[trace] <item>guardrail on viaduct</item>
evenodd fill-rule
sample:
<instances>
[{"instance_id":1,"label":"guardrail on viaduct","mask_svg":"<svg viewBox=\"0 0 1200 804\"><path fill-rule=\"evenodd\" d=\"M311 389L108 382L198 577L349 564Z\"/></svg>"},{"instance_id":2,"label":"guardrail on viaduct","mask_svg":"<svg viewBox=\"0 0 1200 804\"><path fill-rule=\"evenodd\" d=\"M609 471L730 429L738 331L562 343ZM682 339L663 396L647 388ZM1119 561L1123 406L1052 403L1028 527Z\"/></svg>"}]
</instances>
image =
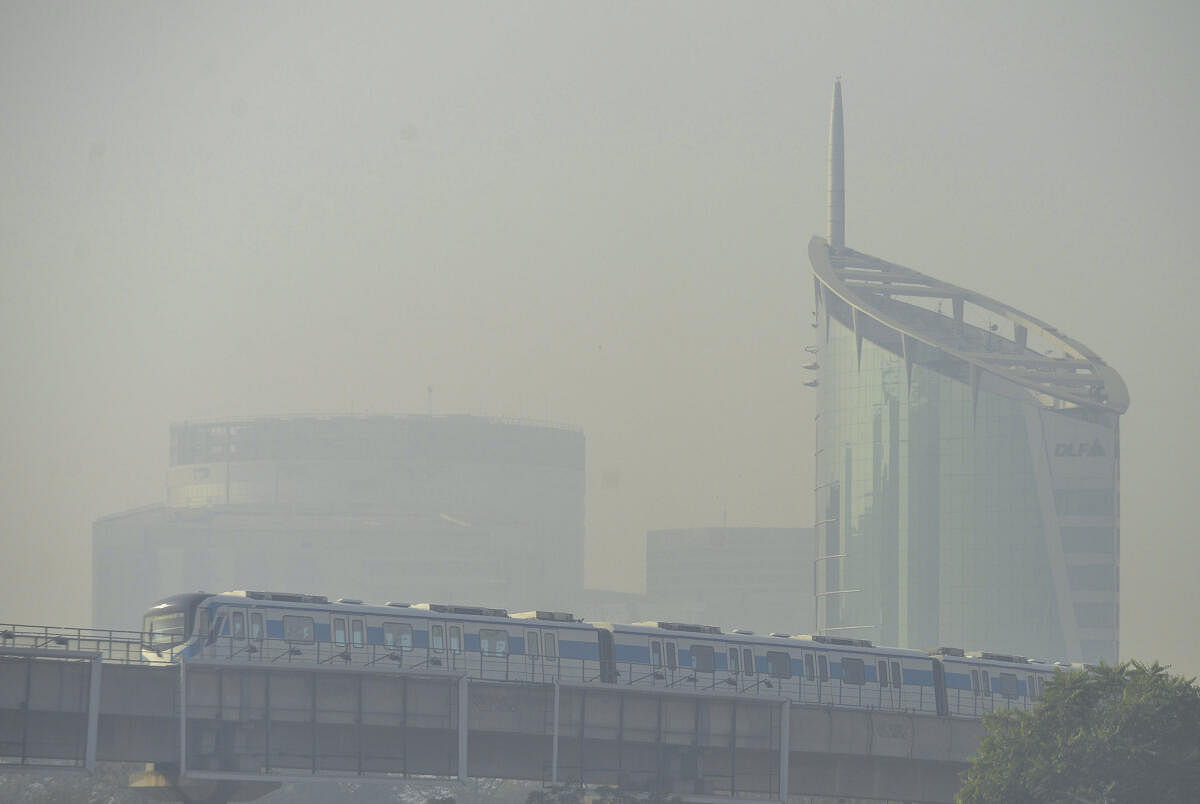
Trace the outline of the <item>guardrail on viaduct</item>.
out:
<instances>
[{"instance_id":1,"label":"guardrail on viaduct","mask_svg":"<svg viewBox=\"0 0 1200 804\"><path fill-rule=\"evenodd\" d=\"M789 794L950 802L959 786L958 776L977 746L982 727L974 720L795 704L792 700L736 693L643 689L596 683L536 683L483 681L448 672L233 662L152 666L120 661L130 651L117 640L97 651L70 639L64 642L6 639L0 631L0 770L13 766L92 768L97 760L153 762L183 783L257 783L327 779L400 781L407 777L491 777L618 787L633 792L679 794L690 800L749 798L786 800Z\"/></svg>"}]
</instances>

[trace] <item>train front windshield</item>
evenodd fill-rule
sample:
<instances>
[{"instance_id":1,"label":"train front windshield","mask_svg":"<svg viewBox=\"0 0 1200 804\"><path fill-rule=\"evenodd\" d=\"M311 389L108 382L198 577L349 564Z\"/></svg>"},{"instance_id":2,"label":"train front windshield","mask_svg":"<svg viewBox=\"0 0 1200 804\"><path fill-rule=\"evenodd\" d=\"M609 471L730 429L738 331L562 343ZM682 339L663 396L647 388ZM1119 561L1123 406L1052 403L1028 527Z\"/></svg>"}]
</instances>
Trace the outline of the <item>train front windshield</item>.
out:
<instances>
[{"instance_id":1,"label":"train front windshield","mask_svg":"<svg viewBox=\"0 0 1200 804\"><path fill-rule=\"evenodd\" d=\"M148 648L161 650L182 643L186 638L187 613L183 611L178 611L167 613L145 615L143 629L145 642Z\"/></svg>"}]
</instances>

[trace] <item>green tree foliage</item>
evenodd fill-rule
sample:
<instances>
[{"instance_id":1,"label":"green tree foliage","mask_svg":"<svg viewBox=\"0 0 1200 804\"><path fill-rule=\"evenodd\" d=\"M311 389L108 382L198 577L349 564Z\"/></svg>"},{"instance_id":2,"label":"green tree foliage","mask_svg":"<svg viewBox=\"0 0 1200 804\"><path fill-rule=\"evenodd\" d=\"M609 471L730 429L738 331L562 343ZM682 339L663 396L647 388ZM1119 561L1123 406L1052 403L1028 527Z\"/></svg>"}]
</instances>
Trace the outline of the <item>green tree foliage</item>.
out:
<instances>
[{"instance_id":1,"label":"green tree foliage","mask_svg":"<svg viewBox=\"0 0 1200 804\"><path fill-rule=\"evenodd\" d=\"M1135 661L1083 671L1058 672L1047 686L1041 704L1030 712L999 712L983 718L988 734L965 776L965 783L958 796L960 804L1047 802L1200 802L1200 689L1194 680L1170 674L1158 662L1148 666Z\"/></svg>"}]
</instances>

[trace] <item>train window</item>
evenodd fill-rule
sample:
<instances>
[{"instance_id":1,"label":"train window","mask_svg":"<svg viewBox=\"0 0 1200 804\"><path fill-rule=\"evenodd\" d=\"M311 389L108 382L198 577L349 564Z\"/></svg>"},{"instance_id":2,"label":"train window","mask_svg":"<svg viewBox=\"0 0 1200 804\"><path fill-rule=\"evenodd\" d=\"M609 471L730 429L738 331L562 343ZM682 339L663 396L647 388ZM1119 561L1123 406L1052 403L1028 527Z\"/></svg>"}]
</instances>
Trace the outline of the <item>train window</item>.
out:
<instances>
[{"instance_id":1,"label":"train window","mask_svg":"<svg viewBox=\"0 0 1200 804\"><path fill-rule=\"evenodd\" d=\"M752 675L756 673L756 668L753 654L751 648L743 648L742 653L742 663L743 673L747 675Z\"/></svg>"},{"instance_id":2,"label":"train window","mask_svg":"<svg viewBox=\"0 0 1200 804\"><path fill-rule=\"evenodd\" d=\"M405 651L413 648L412 628L410 625L392 622L384 622L382 628L384 645L390 648L398 648Z\"/></svg>"},{"instance_id":3,"label":"train window","mask_svg":"<svg viewBox=\"0 0 1200 804\"><path fill-rule=\"evenodd\" d=\"M481 651L482 655L503 657L508 655L508 635L505 631L494 629L480 629L480 641Z\"/></svg>"},{"instance_id":4,"label":"train window","mask_svg":"<svg viewBox=\"0 0 1200 804\"><path fill-rule=\"evenodd\" d=\"M854 658L843 658L841 662L842 672L842 680L844 684L863 685L865 682L865 665L863 660Z\"/></svg>"},{"instance_id":5,"label":"train window","mask_svg":"<svg viewBox=\"0 0 1200 804\"><path fill-rule=\"evenodd\" d=\"M877 664L878 670L878 682L881 687L888 687L888 668L886 660L879 660Z\"/></svg>"},{"instance_id":6,"label":"train window","mask_svg":"<svg viewBox=\"0 0 1200 804\"><path fill-rule=\"evenodd\" d=\"M556 638L554 634L548 633L543 634L543 640L544 656L549 659L557 658L557 653Z\"/></svg>"},{"instance_id":7,"label":"train window","mask_svg":"<svg viewBox=\"0 0 1200 804\"><path fill-rule=\"evenodd\" d=\"M692 667L696 672L711 673L715 671L715 653L713 647L705 645L699 645L693 644L690 649L692 660Z\"/></svg>"},{"instance_id":8,"label":"train window","mask_svg":"<svg viewBox=\"0 0 1200 804\"><path fill-rule=\"evenodd\" d=\"M825 682L829 680L829 671L828 660L825 655L820 655L818 659L819 677L821 682Z\"/></svg>"},{"instance_id":9,"label":"train window","mask_svg":"<svg viewBox=\"0 0 1200 804\"><path fill-rule=\"evenodd\" d=\"M284 639L290 642L313 642L314 628L314 622L312 617L291 615L285 615L283 619Z\"/></svg>"},{"instance_id":10,"label":"train window","mask_svg":"<svg viewBox=\"0 0 1200 804\"><path fill-rule=\"evenodd\" d=\"M980 683L978 670L972 668L971 673L971 681L973 693L977 696L980 694Z\"/></svg>"},{"instance_id":11,"label":"train window","mask_svg":"<svg viewBox=\"0 0 1200 804\"><path fill-rule=\"evenodd\" d=\"M240 612L233 612L231 619L231 627L233 640L241 640L245 638L245 621L244 614Z\"/></svg>"},{"instance_id":12,"label":"train window","mask_svg":"<svg viewBox=\"0 0 1200 804\"><path fill-rule=\"evenodd\" d=\"M462 651L462 647L461 626L449 626L448 630L449 642L449 647L450 651L456 653Z\"/></svg>"},{"instance_id":13,"label":"train window","mask_svg":"<svg viewBox=\"0 0 1200 804\"><path fill-rule=\"evenodd\" d=\"M791 658L789 654L783 652L771 651L767 651L766 656L767 668L768 672L772 677L784 679L791 677Z\"/></svg>"},{"instance_id":14,"label":"train window","mask_svg":"<svg viewBox=\"0 0 1200 804\"><path fill-rule=\"evenodd\" d=\"M1001 695L1007 699L1016 699L1018 696L1018 681L1015 674L1007 673L1000 673L997 677L997 690Z\"/></svg>"},{"instance_id":15,"label":"train window","mask_svg":"<svg viewBox=\"0 0 1200 804\"><path fill-rule=\"evenodd\" d=\"M992 690L991 683L989 679L989 674L987 670L982 670L982 682L984 695L990 697L992 694Z\"/></svg>"},{"instance_id":16,"label":"train window","mask_svg":"<svg viewBox=\"0 0 1200 804\"><path fill-rule=\"evenodd\" d=\"M740 670L739 661L739 652L737 648L730 648L728 651L728 671L733 674L737 674Z\"/></svg>"},{"instance_id":17,"label":"train window","mask_svg":"<svg viewBox=\"0 0 1200 804\"><path fill-rule=\"evenodd\" d=\"M662 666L662 648L661 643L657 641L653 641L651 644L651 665L655 667Z\"/></svg>"},{"instance_id":18,"label":"train window","mask_svg":"<svg viewBox=\"0 0 1200 804\"><path fill-rule=\"evenodd\" d=\"M444 649L444 628L441 624L436 624L431 626L430 630L432 647L435 652L442 652Z\"/></svg>"},{"instance_id":19,"label":"train window","mask_svg":"<svg viewBox=\"0 0 1200 804\"><path fill-rule=\"evenodd\" d=\"M365 643L363 621L359 619L355 619L351 621L351 639L353 647L363 647Z\"/></svg>"},{"instance_id":20,"label":"train window","mask_svg":"<svg viewBox=\"0 0 1200 804\"><path fill-rule=\"evenodd\" d=\"M675 643L669 641L665 643L667 668L674 669L677 667L677 656Z\"/></svg>"},{"instance_id":21,"label":"train window","mask_svg":"<svg viewBox=\"0 0 1200 804\"><path fill-rule=\"evenodd\" d=\"M537 631L529 631L526 633L525 646L525 651L527 655L534 656L539 656L539 636Z\"/></svg>"},{"instance_id":22,"label":"train window","mask_svg":"<svg viewBox=\"0 0 1200 804\"><path fill-rule=\"evenodd\" d=\"M251 613L250 618L250 637L252 640L261 641L264 636L263 615L260 613Z\"/></svg>"},{"instance_id":23,"label":"train window","mask_svg":"<svg viewBox=\"0 0 1200 804\"><path fill-rule=\"evenodd\" d=\"M901 667L899 663L894 661L890 663L891 665L891 685L898 688L902 686L902 679L903 679Z\"/></svg>"},{"instance_id":24,"label":"train window","mask_svg":"<svg viewBox=\"0 0 1200 804\"><path fill-rule=\"evenodd\" d=\"M812 653L805 653L803 656L804 673L806 678L810 681L816 679L816 669L815 660Z\"/></svg>"},{"instance_id":25,"label":"train window","mask_svg":"<svg viewBox=\"0 0 1200 804\"><path fill-rule=\"evenodd\" d=\"M340 646L344 646L347 642L347 637L346 622L345 618L334 618L333 625L333 644Z\"/></svg>"}]
</instances>

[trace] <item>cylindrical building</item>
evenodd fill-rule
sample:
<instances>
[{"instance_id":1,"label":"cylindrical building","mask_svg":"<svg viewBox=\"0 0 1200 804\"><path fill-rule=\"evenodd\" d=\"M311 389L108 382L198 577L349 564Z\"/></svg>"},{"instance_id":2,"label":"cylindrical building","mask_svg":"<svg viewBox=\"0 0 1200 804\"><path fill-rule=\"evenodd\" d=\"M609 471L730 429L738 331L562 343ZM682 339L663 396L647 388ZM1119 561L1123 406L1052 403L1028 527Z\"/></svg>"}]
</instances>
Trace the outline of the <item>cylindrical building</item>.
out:
<instances>
[{"instance_id":1,"label":"cylindrical building","mask_svg":"<svg viewBox=\"0 0 1200 804\"><path fill-rule=\"evenodd\" d=\"M94 523L93 620L98 626L134 626L149 602L180 591L261 588L311 591L381 602L431 600L547 608L567 607L583 582L584 494L584 436L578 429L473 416L296 416L180 423L171 427L166 504L107 516Z\"/></svg>"}]
</instances>

